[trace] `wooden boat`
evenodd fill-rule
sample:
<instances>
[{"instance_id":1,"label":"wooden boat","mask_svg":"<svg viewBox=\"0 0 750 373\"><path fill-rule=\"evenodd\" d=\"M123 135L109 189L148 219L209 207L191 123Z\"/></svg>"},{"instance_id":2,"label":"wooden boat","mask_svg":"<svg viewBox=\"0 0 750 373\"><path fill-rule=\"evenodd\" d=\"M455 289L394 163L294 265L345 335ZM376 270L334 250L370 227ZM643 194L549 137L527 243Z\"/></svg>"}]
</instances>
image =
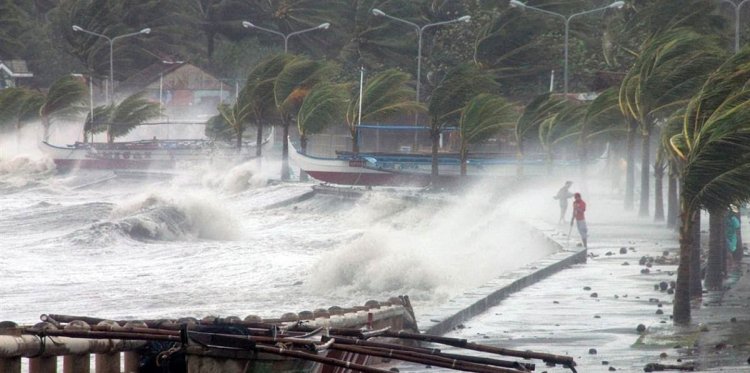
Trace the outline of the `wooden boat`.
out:
<instances>
[{"instance_id":1,"label":"wooden boat","mask_svg":"<svg viewBox=\"0 0 750 373\"><path fill-rule=\"evenodd\" d=\"M349 152L337 152L337 158L324 158L301 154L290 141L290 159L303 171L318 180L332 184L360 186L410 186L423 187L431 184L432 160L431 154L369 153L365 152L357 154ZM559 174L575 172L579 169L579 161L556 161L551 164L540 157L530 157L519 162L514 156L508 155L473 154L467 162L467 175L460 176L460 158L455 153L440 153L438 157L438 180L441 185L457 185L466 180L471 181L492 178L516 177L521 167L525 176Z\"/></svg>"},{"instance_id":2,"label":"wooden boat","mask_svg":"<svg viewBox=\"0 0 750 373\"><path fill-rule=\"evenodd\" d=\"M53 160L59 170L67 171L74 169L136 170L155 169L173 169L180 163L212 161L233 161L250 159L256 156L256 142L245 142L239 155L236 148L235 144L205 139L177 139L161 140L153 139L127 142L101 143L89 143L77 142L73 144L64 146L53 145L45 141L41 142L40 149ZM261 144L266 145L273 136L273 129Z\"/></svg>"}]
</instances>

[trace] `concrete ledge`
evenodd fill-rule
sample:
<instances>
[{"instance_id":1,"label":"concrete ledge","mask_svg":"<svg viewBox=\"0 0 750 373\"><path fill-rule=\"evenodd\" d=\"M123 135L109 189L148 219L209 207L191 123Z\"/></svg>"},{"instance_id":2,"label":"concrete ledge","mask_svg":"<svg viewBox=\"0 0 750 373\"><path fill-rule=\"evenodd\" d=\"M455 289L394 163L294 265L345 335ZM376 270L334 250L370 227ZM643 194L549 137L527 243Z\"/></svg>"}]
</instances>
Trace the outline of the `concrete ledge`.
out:
<instances>
[{"instance_id":1,"label":"concrete ledge","mask_svg":"<svg viewBox=\"0 0 750 373\"><path fill-rule=\"evenodd\" d=\"M288 206L289 205L307 200L313 197L316 193L313 189L307 192L298 196L293 197L285 200L270 204L264 207L266 209L272 209L280 207Z\"/></svg>"},{"instance_id":2,"label":"concrete ledge","mask_svg":"<svg viewBox=\"0 0 750 373\"><path fill-rule=\"evenodd\" d=\"M441 335L446 333L465 321L480 314L497 305L511 294L531 285L575 264L586 263L587 250L583 248L575 250L562 250L562 246L545 234L550 244L558 248L558 252L538 261L529 264L519 269L502 275L478 288L451 301L448 305L439 308L429 315L418 315L418 322L422 331L429 334ZM539 231L540 235L545 233Z\"/></svg>"}]
</instances>

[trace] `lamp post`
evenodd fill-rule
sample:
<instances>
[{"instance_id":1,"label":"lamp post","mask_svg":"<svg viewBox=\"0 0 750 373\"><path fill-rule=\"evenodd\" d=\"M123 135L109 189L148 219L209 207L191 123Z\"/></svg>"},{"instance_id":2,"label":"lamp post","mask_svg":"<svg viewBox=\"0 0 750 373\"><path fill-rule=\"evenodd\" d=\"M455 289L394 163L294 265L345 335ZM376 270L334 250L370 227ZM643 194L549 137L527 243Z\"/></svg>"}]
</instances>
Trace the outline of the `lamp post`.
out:
<instances>
[{"instance_id":1,"label":"lamp post","mask_svg":"<svg viewBox=\"0 0 750 373\"><path fill-rule=\"evenodd\" d=\"M459 22L470 22L471 18L470 16L464 16L451 20L427 24L421 27L413 22L389 15L381 10L375 8L371 11L374 16L382 16L392 20L404 23L413 27L417 30L418 39L417 73L416 88L416 101L420 103L421 64L422 42L423 32L428 28L443 25Z\"/></svg>"},{"instance_id":2,"label":"lamp post","mask_svg":"<svg viewBox=\"0 0 750 373\"><path fill-rule=\"evenodd\" d=\"M559 17L563 19L565 28L564 31L564 93L567 97L568 89L568 84L569 80L568 75L568 53L569 31L569 25L571 20L576 17L612 8L621 9L624 5L624 1L616 1L607 6L602 7L582 12L577 13L567 16L554 12L531 6L517 0L510 0L510 7L518 7L524 9L530 9L539 12Z\"/></svg>"},{"instance_id":3,"label":"lamp post","mask_svg":"<svg viewBox=\"0 0 750 373\"><path fill-rule=\"evenodd\" d=\"M278 35L284 38L284 53L287 53L288 49L288 41L291 36L297 35L308 32L321 29L324 30L330 28L330 23L326 22L314 27L309 28L285 34L281 32L259 26L247 21L242 21L242 26L246 28L253 28Z\"/></svg>"},{"instance_id":4,"label":"lamp post","mask_svg":"<svg viewBox=\"0 0 750 373\"><path fill-rule=\"evenodd\" d=\"M729 4L734 8L735 24L735 28L734 49L735 53L739 52L740 48L740 21L741 13L740 13L742 6L750 0L744 0L736 4L736 3L730 0L719 0L725 3Z\"/></svg>"},{"instance_id":5,"label":"lamp post","mask_svg":"<svg viewBox=\"0 0 750 373\"><path fill-rule=\"evenodd\" d=\"M109 81L111 93L111 95L108 91L109 98L108 100L111 105L114 99L114 89L113 66L113 45L116 40L132 36L143 34L149 34L152 30L149 28L145 28L137 32L125 34L117 36L111 38L105 35L84 29L77 25L73 25L72 29L77 32L81 32L85 33L106 39L108 41L110 49L110 74Z\"/></svg>"}]
</instances>

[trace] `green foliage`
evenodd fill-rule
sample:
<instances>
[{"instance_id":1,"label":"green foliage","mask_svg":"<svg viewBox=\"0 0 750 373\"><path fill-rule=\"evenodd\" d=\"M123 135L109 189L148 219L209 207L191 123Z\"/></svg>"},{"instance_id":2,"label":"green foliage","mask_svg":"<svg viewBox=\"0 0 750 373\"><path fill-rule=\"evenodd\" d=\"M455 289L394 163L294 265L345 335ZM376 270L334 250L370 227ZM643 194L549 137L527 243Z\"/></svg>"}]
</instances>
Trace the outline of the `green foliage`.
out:
<instances>
[{"instance_id":1,"label":"green foliage","mask_svg":"<svg viewBox=\"0 0 750 373\"><path fill-rule=\"evenodd\" d=\"M350 99L348 89L345 85L324 82L314 86L307 96L306 95L296 117L297 127L301 136L306 137L312 134L319 133L328 126L341 122L344 118L345 109Z\"/></svg>"},{"instance_id":2,"label":"green foliage","mask_svg":"<svg viewBox=\"0 0 750 373\"><path fill-rule=\"evenodd\" d=\"M415 91L406 85L410 78L409 74L393 69L388 69L367 80L362 89L362 121L375 121L384 120L400 114L411 113L424 110L423 106L415 101ZM354 92L348 106L346 114L346 121L354 137L359 113L359 85L352 84Z\"/></svg>"},{"instance_id":3,"label":"green foliage","mask_svg":"<svg viewBox=\"0 0 750 373\"><path fill-rule=\"evenodd\" d=\"M587 105L571 101L562 101L558 112L553 114L541 123L539 127L539 141L542 147L548 155L548 159L553 159L553 155L564 145L569 149L576 145L575 140L580 137L581 130L587 110Z\"/></svg>"},{"instance_id":4,"label":"green foliage","mask_svg":"<svg viewBox=\"0 0 750 373\"><path fill-rule=\"evenodd\" d=\"M514 106L501 97L493 94L479 94L470 100L463 109L460 117L458 129L461 140L461 147L460 154L465 155L468 150L469 145L478 143L485 140L496 133L503 128L513 128L517 120L518 114Z\"/></svg>"},{"instance_id":5,"label":"green foliage","mask_svg":"<svg viewBox=\"0 0 750 373\"><path fill-rule=\"evenodd\" d=\"M126 135L136 127L151 119L158 117L161 113L160 104L144 98L144 93L136 93L126 98L111 110L109 119L110 123L110 139L112 139Z\"/></svg>"},{"instance_id":6,"label":"green foliage","mask_svg":"<svg viewBox=\"0 0 750 373\"><path fill-rule=\"evenodd\" d=\"M103 106L98 106L93 109L93 119L91 111L87 113L84 125L84 133L87 135L99 134L107 131L110 122L114 107L109 105L101 105Z\"/></svg>"},{"instance_id":7,"label":"green foliage","mask_svg":"<svg viewBox=\"0 0 750 373\"><path fill-rule=\"evenodd\" d=\"M527 105L518 120L515 127L515 141L516 139L519 154L523 154L526 142L537 138L540 134L543 123L556 114L565 106L565 100L550 94L544 94L538 96Z\"/></svg>"},{"instance_id":8,"label":"green foliage","mask_svg":"<svg viewBox=\"0 0 750 373\"><path fill-rule=\"evenodd\" d=\"M430 123L432 133L439 133L441 129L450 123L457 123L460 117L461 111L470 100L481 93L496 93L499 87L492 74L479 68L475 63L464 63L450 70L434 91L428 105L428 110L432 119Z\"/></svg>"},{"instance_id":9,"label":"green foliage","mask_svg":"<svg viewBox=\"0 0 750 373\"><path fill-rule=\"evenodd\" d=\"M39 119L39 111L44 101L44 97L41 93L23 88L7 88L0 91L0 129L12 127L18 128L28 122Z\"/></svg>"},{"instance_id":10,"label":"green foliage","mask_svg":"<svg viewBox=\"0 0 750 373\"><path fill-rule=\"evenodd\" d=\"M588 105L582 125L581 130L581 141L585 144L591 141L599 140L606 141L615 141L622 136L627 131L625 118L620 110L619 103L619 90L615 87L611 87L601 93Z\"/></svg>"},{"instance_id":11,"label":"green foliage","mask_svg":"<svg viewBox=\"0 0 750 373\"><path fill-rule=\"evenodd\" d=\"M283 66L283 68L275 78L273 87L274 101L277 108L282 115L290 115L297 111L303 100L313 86L330 78L334 73L335 67L331 64L324 61L317 60L313 60L303 56L295 56Z\"/></svg>"},{"instance_id":12,"label":"green foliage","mask_svg":"<svg viewBox=\"0 0 750 373\"><path fill-rule=\"evenodd\" d=\"M83 109L83 101L88 93L86 87L80 79L71 75L67 75L54 82L50 88L45 98L43 105L40 107L39 112L45 123L47 128L53 119L70 120L76 119Z\"/></svg>"}]
</instances>

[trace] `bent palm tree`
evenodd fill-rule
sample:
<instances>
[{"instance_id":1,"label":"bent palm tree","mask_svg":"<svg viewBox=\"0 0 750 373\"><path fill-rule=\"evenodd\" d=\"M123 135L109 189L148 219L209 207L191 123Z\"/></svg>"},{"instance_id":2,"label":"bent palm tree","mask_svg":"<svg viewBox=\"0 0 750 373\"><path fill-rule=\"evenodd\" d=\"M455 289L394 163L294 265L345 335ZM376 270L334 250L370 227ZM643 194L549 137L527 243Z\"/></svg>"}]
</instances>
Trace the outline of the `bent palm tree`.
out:
<instances>
[{"instance_id":1,"label":"bent palm tree","mask_svg":"<svg viewBox=\"0 0 750 373\"><path fill-rule=\"evenodd\" d=\"M458 129L461 141L459 154L461 163L460 174L464 177L467 173L467 160L470 145L478 143L486 139L493 134L504 128L512 127L516 121L517 114L513 106L500 96L489 94L480 94L469 101L462 111Z\"/></svg>"},{"instance_id":2,"label":"bent palm tree","mask_svg":"<svg viewBox=\"0 0 750 373\"><path fill-rule=\"evenodd\" d=\"M406 85L411 78L409 74L393 69L389 69L377 74L365 84L362 90L362 97L355 100L350 100L346 113L346 121L352 137L352 150L355 154L359 152L358 134L359 104L361 99L361 119L365 121L386 119L397 114L410 113L424 110L424 106L414 100L415 91Z\"/></svg>"},{"instance_id":3,"label":"bent palm tree","mask_svg":"<svg viewBox=\"0 0 750 373\"><path fill-rule=\"evenodd\" d=\"M87 90L84 84L77 78L69 75L55 81L50 88L39 110L39 112L44 130L44 140L48 140L50 126L53 121L57 119L73 119L83 110L82 103L87 94Z\"/></svg>"},{"instance_id":4,"label":"bent palm tree","mask_svg":"<svg viewBox=\"0 0 750 373\"><path fill-rule=\"evenodd\" d=\"M674 303L674 320L677 324L690 322L690 292L689 283L691 275L698 275L690 271L693 221L689 217L701 208L716 209L734 204L740 204L750 200L750 184L746 183L750 175L750 102L750 89L744 85L750 78L750 49L745 49L726 62L710 76L701 89L688 105L681 132L670 139L670 149L681 161L682 187L680 193L682 226L680 230L680 259Z\"/></svg>"},{"instance_id":5,"label":"bent palm tree","mask_svg":"<svg viewBox=\"0 0 750 373\"><path fill-rule=\"evenodd\" d=\"M514 130L514 134L517 146L517 151L516 155L518 163L517 175L523 175L523 160L525 156L525 147L528 141L538 138L542 124L548 119L558 113L565 106L565 99L554 97L548 93L538 96L525 107L523 113L518 119Z\"/></svg>"},{"instance_id":6,"label":"bent palm tree","mask_svg":"<svg viewBox=\"0 0 750 373\"><path fill-rule=\"evenodd\" d=\"M340 84L333 84L324 82L313 87L309 94L305 97L297 115L297 125L300 135L300 147L303 154L307 153L307 144L309 135L322 132L326 127L343 119L346 106L350 99L345 86Z\"/></svg>"}]
</instances>

